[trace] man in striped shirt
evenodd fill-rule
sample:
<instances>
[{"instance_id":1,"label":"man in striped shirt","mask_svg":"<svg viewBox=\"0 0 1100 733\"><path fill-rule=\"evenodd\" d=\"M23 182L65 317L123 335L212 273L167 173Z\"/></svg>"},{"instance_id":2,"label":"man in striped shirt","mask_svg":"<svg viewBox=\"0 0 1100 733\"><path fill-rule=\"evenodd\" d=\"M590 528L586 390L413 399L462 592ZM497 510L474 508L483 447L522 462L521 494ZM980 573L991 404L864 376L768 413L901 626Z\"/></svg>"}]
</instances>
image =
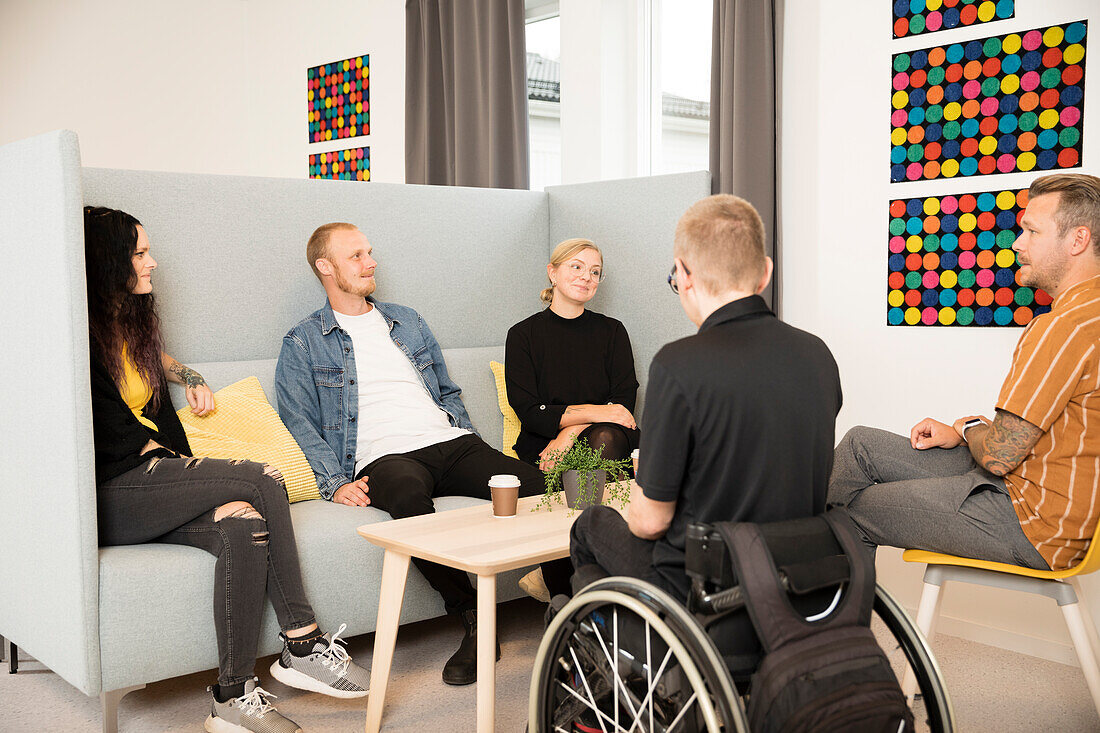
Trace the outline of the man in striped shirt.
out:
<instances>
[{"instance_id":1,"label":"man in striped shirt","mask_svg":"<svg viewBox=\"0 0 1100 733\"><path fill-rule=\"evenodd\" d=\"M869 544L923 549L1047 570L1068 568L1082 560L1100 518L1100 177L1080 174L1059 174L1037 178L1030 187L1028 203L1015 244L1021 285L1043 289L1054 298L1051 311L1035 318L1021 335L992 420L982 416L961 417L951 425L927 418L915 425L908 438L872 428L854 427L837 446L829 491L829 504L846 507Z\"/></svg>"}]
</instances>

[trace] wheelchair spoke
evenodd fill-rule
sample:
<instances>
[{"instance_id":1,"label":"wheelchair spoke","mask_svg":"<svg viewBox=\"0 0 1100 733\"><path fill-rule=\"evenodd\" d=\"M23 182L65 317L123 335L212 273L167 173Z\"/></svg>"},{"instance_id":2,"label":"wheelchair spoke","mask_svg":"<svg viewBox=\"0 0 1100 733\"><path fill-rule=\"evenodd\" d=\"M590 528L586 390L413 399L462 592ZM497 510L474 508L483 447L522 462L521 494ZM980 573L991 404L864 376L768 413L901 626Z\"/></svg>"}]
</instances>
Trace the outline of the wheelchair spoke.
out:
<instances>
[{"instance_id":1,"label":"wheelchair spoke","mask_svg":"<svg viewBox=\"0 0 1100 733\"><path fill-rule=\"evenodd\" d=\"M653 696L657 685L656 680L659 680L668 662L672 656L672 650L669 649L661 663L654 678L650 678L646 695L639 707L640 709L636 715L633 723L627 733L632 733L637 726L641 723L641 712L649 705L651 710ZM651 718L650 731L654 729L653 723Z\"/></svg>"},{"instance_id":2,"label":"wheelchair spoke","mask_svg":"<svg viewBox=\"0 0 1100 733\"><path fill-rule=\"evenodd\" d=\"M646 664L647 686L650 690L653 688L651 657L651 641L650 622L646 620L645 628L646 636ZM650 695L648 705L643 707L648 708L649 718L649 725L651 732L653 728L653 699Z\"/></svg>"},{"instance_id":3,"label":"wheelchair spoke","mask_svg":"<svg viewBox=\"0 0 1100 733\"><path fill-rule=\"evenodd\" d=\"M684 716L694 702L696 701L698 693L694 691L692 695L683 706L666 730L666 733L671 733L677 724Z\"/></svg>"},{"instance_id":4,"label":"wheelchair spoke","mask_svg":"<svg viewBox=\"0 0 1100 733\"><path fill-rule=\"evenodd\" d=\"M601 729L604 733L608 732L602 721L598 717L606 717L598 709L595 698L588 683L572 645L570 645L569 650L574 662L575 668L589 697L589 701L584 701L577 693L563 683L563 687L589 705L597 714Z\"/></svg>"},{"instance_id":5,"label":"wheelchair spoke","mask_svg":"<svg viewBox=\"0 0 1100 733\"><path fill-rule=\"evenodd\" d=\"M613 641L613 656L614 662L611 670L616 683L613 687L613 698L614 722L616 731L620 730L619 721L619 691L621 683L621 676L619 673L619 637L618 606L613 607L612 621Z\"/></svg>"},{"instance_id":6,"label":"wheelchair spoke","mask_svg":"<svg viewBox=\"0 0 1100 733\"><path fill-rule=\"evenodd\" d=\"M632 716L636 717L638 713L633 703L632 695L618 673L618 666L616 661L613 661L612 657L602 636L599 631L598 626L593 625L593 629L601 647L605 657L609 663L615 692L615 699L616 711L618 707L618 691L621 686ZM614 660L618 660L617 637L617 608L614 616L615 622L613 643L616 649ZM618 717L616 712L616 727Z\"/></svg>"}]
</instances>

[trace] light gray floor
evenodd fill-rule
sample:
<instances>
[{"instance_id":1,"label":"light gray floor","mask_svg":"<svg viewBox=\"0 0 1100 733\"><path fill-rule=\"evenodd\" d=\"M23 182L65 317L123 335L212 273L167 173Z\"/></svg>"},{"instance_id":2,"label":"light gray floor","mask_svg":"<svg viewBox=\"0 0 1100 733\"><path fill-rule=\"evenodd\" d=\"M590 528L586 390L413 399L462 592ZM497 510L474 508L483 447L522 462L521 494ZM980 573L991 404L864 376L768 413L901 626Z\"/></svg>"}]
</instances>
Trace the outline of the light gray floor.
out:
<instances>
[{"instance_id":1,"label":"light gray floor","mask_svg":"<svg viewBox=\"0 0 1100 733\"><path fill-rule=\"evenodd\" d=\"M1100 725L1079 669L941 635L933 644L955 704L961 731L1008 733L1015 731L1098 731ZM439 678L442 665L455 648L462 631L452 619L439 619L403 627L399 633L384 720L384 731L474 731L475 687L446 687ZM0 669L0 732L99 731L99 700L86 697L30 659L14 677ZM497 731L523 732L532 663L542 631L542 605L526 599L500 605L498 626L503 656L497 667ZM122 699L120 730L124 733L201 731L208 706L205 686L213 681L212 671L155 683ZM363 730L365 700L342 701L287 688L272 680L266 671L274 657L267 657L258 666L263 687L278 696L275 705L311 733ZM356 658L369 663L372 635L352 639L348 648ZM901 652L891 650L891 658L900 662Z\"/></svg>"}]
</instances>

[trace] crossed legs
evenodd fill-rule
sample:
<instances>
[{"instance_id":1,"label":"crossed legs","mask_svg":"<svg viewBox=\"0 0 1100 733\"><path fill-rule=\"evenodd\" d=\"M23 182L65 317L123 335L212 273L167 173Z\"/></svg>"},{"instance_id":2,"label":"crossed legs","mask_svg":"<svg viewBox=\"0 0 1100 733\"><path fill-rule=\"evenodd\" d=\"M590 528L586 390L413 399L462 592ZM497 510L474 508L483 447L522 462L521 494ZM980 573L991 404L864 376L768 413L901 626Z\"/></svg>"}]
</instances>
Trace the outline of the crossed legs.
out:
<instances>
[{"instance_id":1,"label":"crossed legs","mask_svg":"<svg viewBox=\"0 0 1100 733\"><path fill-rule=\"evenodd\" d=\"M935 448L923 451L912 448L907 437L872 428L856 427L847 433L836 448L828 498L829 505L845 507L871 548L881 545L927 550L1048 570L1046 562L1024 534L1002 479L982 469L973 459L965 445L949 450Z\"/></svg>"}]
</instances>

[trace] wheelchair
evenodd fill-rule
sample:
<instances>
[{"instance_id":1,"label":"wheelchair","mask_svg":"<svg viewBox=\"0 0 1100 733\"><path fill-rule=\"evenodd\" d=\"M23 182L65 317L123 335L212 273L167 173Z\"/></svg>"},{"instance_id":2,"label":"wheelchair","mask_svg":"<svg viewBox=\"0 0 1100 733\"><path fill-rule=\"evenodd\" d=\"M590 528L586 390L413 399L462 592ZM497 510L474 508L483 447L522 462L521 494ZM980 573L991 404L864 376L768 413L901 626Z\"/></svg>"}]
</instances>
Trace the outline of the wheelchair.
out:
<instances>
[{"instance_id":1,"label":"wheelchair","mask_svg":"<svg viewBox=\"0 0 1100 733\"><path fill-rule=\"evenodd\" d=\"M733 576L726 544L711 525L691 525L687 531L685 567L692 586L687 606L650 582L626 577L608 577L598 568L578 568L573 586L582 588L552 617L536 654L530 690L528 728L534 733L684 733L730 731L749 732L745 701L751 693L751 679L762 652L746 610L744 594ZM810 622L829 616L845 589L849 570L842 549L822 521L815 527L812 519L760 525L791 605ZM924 701L927 727L934 733L954 733L956 726L950 698L936 661L919 629L888 591L876 584L872 609L897 642L916 677Z\"/></svg>"}]
</instances>

